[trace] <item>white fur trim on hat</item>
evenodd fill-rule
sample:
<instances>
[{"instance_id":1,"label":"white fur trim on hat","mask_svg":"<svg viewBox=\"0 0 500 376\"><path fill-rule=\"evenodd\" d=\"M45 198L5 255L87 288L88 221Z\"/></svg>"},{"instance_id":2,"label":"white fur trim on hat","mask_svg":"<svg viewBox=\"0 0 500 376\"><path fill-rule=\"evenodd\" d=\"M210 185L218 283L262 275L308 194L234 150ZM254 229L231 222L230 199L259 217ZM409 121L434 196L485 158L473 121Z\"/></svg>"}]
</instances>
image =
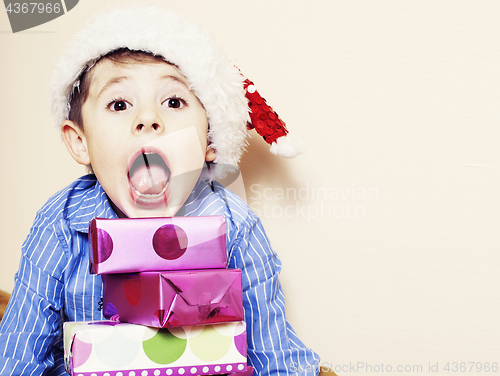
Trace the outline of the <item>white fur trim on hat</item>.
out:
<instances>
[{"instance_id":1,"label":"white fur trim on hat","mask_svg":"<svg viewBox=\"0 0 500 376\"><path fill-rule=\"evenodd\" d=\"M305 152L306 146L302 139L289 134L283 137L279 137L275 142L271 144L270 151L274 154L278 155L284 158L292 158L296 156Z\"/></svg>"},{"instance_id":2,"label":"white fur trim on hat","mask_svg":"<svg viewBox=\"0 0 500 376\"><path fill-rule=\"evenodd\" d=\"M236 166L246 145L247 124L250 120L247 101L243 87L243 78L236 67L228 61L218 44L214 42L210 36L195 25L170 10L154 7L130 7L123 9L115 10L97 19L77 35L61 58L52 81L51 103L57 126L69 117L69 101L78 79L82 72L103 55L120 48L149 52L155 55L160 55L179 69L189 82L193 91L205 108L210 127L208 138L216 152L215 162L218 166L212 173L213 178L219 178L224 175L225 165Z\"/></svg>"}]
</instances>

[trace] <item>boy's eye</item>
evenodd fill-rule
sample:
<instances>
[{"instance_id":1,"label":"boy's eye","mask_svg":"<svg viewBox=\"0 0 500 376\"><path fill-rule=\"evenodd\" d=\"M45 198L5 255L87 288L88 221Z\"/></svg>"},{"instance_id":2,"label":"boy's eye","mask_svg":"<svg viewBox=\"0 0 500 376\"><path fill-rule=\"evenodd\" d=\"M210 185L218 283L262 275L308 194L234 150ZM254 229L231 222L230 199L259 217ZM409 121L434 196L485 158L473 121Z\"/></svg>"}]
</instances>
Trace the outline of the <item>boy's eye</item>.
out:
<instances>
[{"instance_id":1,"label":"boy's eye","mask_svg":"<svg viewBox=\"0 0 500 376\"><path fill-rule=\"evenodd\" d=\"M117 111L115 112L122 111L123 111L131 107L130 103L127 102L123 100L118 100L111 102L108 106L108 108L112 111Z\"/></svg>"},{"instance_id":2,"label":"boy's eye","mask_svg":"<svg viewBox=\"0 0 500 376\"><path fill-rule=\"evenodd\" d=\"M183 99L175 97L170 97L172 98L168 98L165 102L164 100L163 105L166 105L167 107L176 109L183 108L186 104L186 103Z\"/></svg>"}]
</instances>

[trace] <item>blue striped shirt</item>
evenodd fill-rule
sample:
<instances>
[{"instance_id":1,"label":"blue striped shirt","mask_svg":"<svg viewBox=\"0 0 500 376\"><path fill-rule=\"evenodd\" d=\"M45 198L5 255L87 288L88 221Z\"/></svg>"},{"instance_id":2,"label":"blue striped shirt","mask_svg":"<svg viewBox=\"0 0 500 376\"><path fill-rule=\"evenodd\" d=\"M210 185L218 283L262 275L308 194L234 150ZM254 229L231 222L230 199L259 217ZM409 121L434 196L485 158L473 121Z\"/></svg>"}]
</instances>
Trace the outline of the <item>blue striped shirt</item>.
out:
<instances>
[{"instance_id":1,"label":"blue striped shirt","mask_svg":"<svg viewBox=\"0 0 500 376\"><path fill-rule=\"evenodd\" d=\"M94 217L117 218L102 187L92 174L79 179L50 198L37 214L32 228L22 247L22 254L19 269L15 277L15 287L0 328L0 375L65 375L63 360L61 327L63 321L102 320L102 284L100 276L89 274L88 245L88 224ZM319 362L319 357L302 343L286 319L284 297L278 278L281 268L281 262L272 250L260 220L241 199L218 183L210 183L199 181L178 215L190 216L211 215L224 215L227 219L227 235L228 267L242 269L243 286L244 318L247 324L248 352L248 363L253 366L257 375L286 375L295 374L297 364L310 371L302 374L312 375L318 373L311 371Z\"/></svg>"}]
</instances>

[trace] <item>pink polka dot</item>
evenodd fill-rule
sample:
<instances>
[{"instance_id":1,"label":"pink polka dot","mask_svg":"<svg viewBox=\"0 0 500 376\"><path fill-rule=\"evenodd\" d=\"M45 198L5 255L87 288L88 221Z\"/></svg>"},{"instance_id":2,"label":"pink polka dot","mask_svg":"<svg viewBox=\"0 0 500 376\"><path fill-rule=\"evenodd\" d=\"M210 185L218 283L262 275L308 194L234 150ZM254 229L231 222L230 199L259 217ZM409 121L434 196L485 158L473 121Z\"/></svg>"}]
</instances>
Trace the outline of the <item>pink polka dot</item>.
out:
<instances>
[{"instance_id":1,"label":"pink polka dot","mask_svg":"<svg viewBox=\"0 0 500 376\"><path fill-rule=\"evenodd\" d=\"M243 332L243 333L234 337L234 339L235 345L239 353L244 356L247 356L247 351L246 336L246 332Z\"/></svg>"},{"instance_id":2,"label":"pink polka dot","mask_svg":"<svg viewBox=\"0 0 500 376\"><path fill-rule=\"evenodd\" d=\"M108 232L98 227L97 232L97 243L99 246L99 252L97 255L97 263L101 263L107 260L111 256L113 249L113 242L111 237Z\"/></svg>"},{"instance_id":3,"label":"pink polka dot","mask_svg":"<svg viewBox=\"0 0 500 376\"><path fill-rule=\"evenodd\" d=\"M130 305L135 306L140 302L142 294L142 286L141 281L139 275L135 274L131 274L127 276L127 277L123 285L125 297Z\"/></svg>"},{"instance_id":4,"label":"pink polka dot","mask_svg":"<svg viewBox=\"0 0 500 376\"><path fill-rule=\"evenodd\" d=\"M152 241L154 250L161 258L169 260L174 260L182 256L185 252L188 245L188 240L187 235L181 227L172 224L168 224L158 228L153 237Z\"/></svg>"},{"instance_id":5,"label":"pink polka dot","mask_svg":"<svg viewBox=\"0 0 500 376\"><path fill-rule=\"evenodd\" d=\"M79 367L85 363L89 358L91 354L92 350L92 343L87 343L82 341L76 336L72 345L74 350L73 359L73 364L75 368Z\"/></svg>"}]
</instances>

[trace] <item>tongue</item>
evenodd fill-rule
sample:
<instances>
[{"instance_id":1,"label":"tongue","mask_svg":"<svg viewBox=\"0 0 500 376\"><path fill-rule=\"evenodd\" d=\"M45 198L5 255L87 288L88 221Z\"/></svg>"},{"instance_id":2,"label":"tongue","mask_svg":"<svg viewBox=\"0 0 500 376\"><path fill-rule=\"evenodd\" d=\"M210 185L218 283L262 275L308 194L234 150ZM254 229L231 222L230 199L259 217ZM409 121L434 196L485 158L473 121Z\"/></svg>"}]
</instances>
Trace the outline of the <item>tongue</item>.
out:
<instances>
[{"instance_id":1,"label":"tongue","mask_svg":"<svg viewBox=\"0 0 500 376\"><path fill-rule=\"evenodd\" d=\"M135 168L129 177L134 188L142 194L159 194L162 192L168 181L169 176L164 167L156 164L148 164L142 163Z\"/></svg>"}]
</instances>

